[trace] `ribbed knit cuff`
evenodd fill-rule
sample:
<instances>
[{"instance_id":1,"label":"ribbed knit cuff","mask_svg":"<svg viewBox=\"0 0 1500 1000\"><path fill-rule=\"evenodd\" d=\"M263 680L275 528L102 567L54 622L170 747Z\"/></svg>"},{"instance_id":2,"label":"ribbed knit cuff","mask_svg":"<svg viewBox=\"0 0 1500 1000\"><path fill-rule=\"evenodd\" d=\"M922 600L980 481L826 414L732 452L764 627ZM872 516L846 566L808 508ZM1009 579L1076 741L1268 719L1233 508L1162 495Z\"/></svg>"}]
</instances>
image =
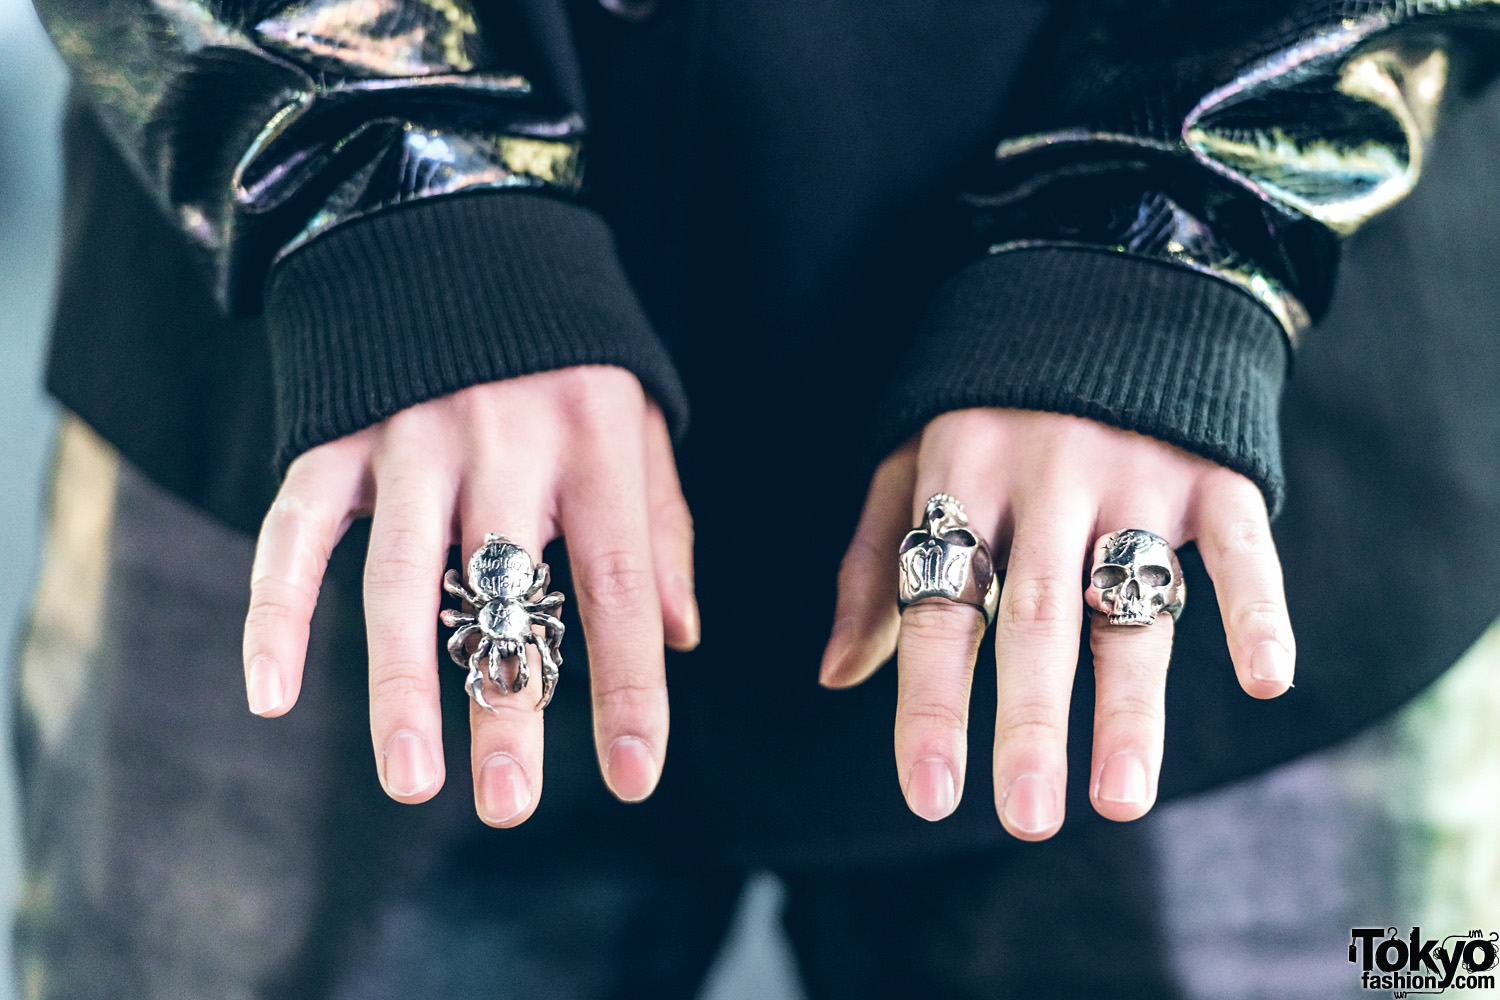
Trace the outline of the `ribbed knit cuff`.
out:
<instances>
[{"instance_id":1,"label":"ribbed knit cuff","mask_svg":"<svg viewBox=\"0 0 1500 1000\"><path fill-rule=\"evenodd\" d=\"M484 382L577 365L611 364L631 371L662 408L675 435L682 433L687 417L686 396L670 357L651 327L621 269L610 232L598 214L558 198L517 191L498 191L428 200L342 225L297 250L275 269L267 290L266 319L272 349L276 394L278 474L302 451L371 425L411 405Z\"/></svg>"},{"instance_id":2,"label":"ribbed knit cuff","mask_svg":"<svg viewBox=\"0 0 1500 1000\"><path fill-rule=\"evenodd\" d=\"M888 393L875 434L876 455L883 457L938 414L957 409L996 406L1074 414L1158 438L1241 472L1259 485L1273 514L1279 509L1284 489L1277 411L1290 360L1285 336L1271 312L1230 283L1181 267L1103 250L1034 247L1003 252L971 264L939 291L926 313L899 378Z\"/></svg>"}]
</instances>

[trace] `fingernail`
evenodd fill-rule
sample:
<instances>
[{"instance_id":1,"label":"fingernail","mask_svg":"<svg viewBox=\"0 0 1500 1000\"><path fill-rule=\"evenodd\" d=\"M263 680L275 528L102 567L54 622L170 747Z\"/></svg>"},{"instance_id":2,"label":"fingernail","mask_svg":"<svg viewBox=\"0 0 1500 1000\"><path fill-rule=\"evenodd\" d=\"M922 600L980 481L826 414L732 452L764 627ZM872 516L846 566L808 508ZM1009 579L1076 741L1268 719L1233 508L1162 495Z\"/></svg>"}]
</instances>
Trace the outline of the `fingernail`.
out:
<instances>
[{"instance_id":1,"label":"fingernail","mask_svg":"<svg viewBox=\"0 0 1500 1000\"><path fill-rule=\"evenodd\" d=\"M1259 644L1252 653L1251 664L1251 676L1258 681L1280 684L1288 684L1292 681L1294 673L1294 663L1290 652L1277 641L1267 641Z\"/></svg>"},{"instance_id":2,"label":"fingernail","mask_svg":"<svg viewBox=\"0 0 1500 1000\"><path fill-rule=\"evenodd\" d=\"M258 655L250 663L247 674L247 695L250 712L259 715L265 715L282 707L285 697L285 693L279 669L272 659L264 655Z\"/></svg>"},{"instance_id":3,"label":"fingernail","mask_svg":"<svg viewBox=\"0 0 1500 1000\"><path fill-rule=\"evenodd\" d=\"M840 668L847 653L849 643L848 638L853 629L853 623L848 619L840 619L835 622L826 646L819 673L819 683L826 687L836 682Z\"/></svg>"},{"instance_id":4,"label":"fingernail","mask_svg":"<svg viewBox=\"0 0 1500 1000\"><path fill-rule=\"evenodd\" d=\"M918 816L930 821L938 821L950 815L956 806L956 783L953 770L942 758L927 758L916 763L910 771L907 787L907 799L910 807Z\"/></svg>"},{"instance_id":5,"label":"fingernail","mask_svg":"<svg viewBox=\"0 0 1500 1000\"><path fill-rule=\"evenodd\" d=\"M425 739L410 730L401 730L387 742L384 758L385 785L389 793L398 797L410 797L428 790L436 782L437 774L432 754Z\"/></svg>"},{"instance_id":6,"label":"fingernail","mask_svg":"<svg viewBox=\"0 0 1500 1000\"><path fill-rule=\"evenodd\" d=\"M701 639L701 621L694 588L690 579L682 574L677 574L673 580L682 602L687 645L692 646L698 645Z\"/></svg>"},{"instance_id":7,"label":"fingernail","mask_svg":"<svg viewBox=\"0 0 1500 1000\"><path fill-rule=\"evenodd\" d=\"M1099 801L1130 804L1141 804L1146 801L1147 789L1146 767L1137 755L1127 750L1111 754L1103 764L1094 795Z\"/></svg>"},{"instance_id":8,"label":"fingernail","mask_svg":"<svg viewBox=\"0 0 1500 1000\"><path fill-rule=\"evenodd\" d=\"M479 814L485 822L495 825L503 825L526 811L532 802L532 790L526 773L517 760L508 754L496 753L487 758L481 766L477 783Z\"/></svg>"},{"instance_id":9,"label":"fingernail","mask_svg":"<svg viewBox=\"0 0 1500 1000\"><path fill-rule=\"evenodd\" d=\"M1016 831L1027 834L1038 834L1048 831L1056 825L1058 814L1055 792L1052 783L1039 774L1029 773L1020 776L1013 780L1007 790L1003 807L1003 817L1009 827Z\"/></svg>"},{"instance_id":10,"label":"fingernail","mask_svg":"<svg viewBox=\"0 0 1500 1000\"><path fill-rule=\"evenodd\" d=\"M658 776L655 762L645 742L634 736L623 736L614 741L607 756L605 769L607 782L616 796L626 802L638 802L649 796L653 790Z\"/></svg>"}]
</instances>

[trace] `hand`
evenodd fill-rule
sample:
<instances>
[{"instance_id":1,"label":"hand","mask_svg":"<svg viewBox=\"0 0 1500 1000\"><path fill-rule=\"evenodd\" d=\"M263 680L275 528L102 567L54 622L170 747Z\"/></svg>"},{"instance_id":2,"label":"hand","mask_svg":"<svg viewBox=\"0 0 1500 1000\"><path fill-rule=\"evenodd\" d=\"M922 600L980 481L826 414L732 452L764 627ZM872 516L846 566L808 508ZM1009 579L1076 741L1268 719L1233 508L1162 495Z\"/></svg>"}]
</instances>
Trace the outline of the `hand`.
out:
<instances>
[{"instance_id":1,"label":"hand","mask_svg":"<svg viewBox=\"0 0 1500 1000\"><path fill-rule=\"evenodd\" d=\"M1084 609L1083 590L1096 537L1121 528L1143 528L1166 538L1175 548L1195 539L1217 592L1236 674L1244 691L1257 698L1277 697L1291 685L1295 654L1279 566L1260 490L1241 475L1153 439L1077 417L1004 409L975 409L945 413L879 467L841 572L834 630L824 655L821 682L834 688L858 685L898 650L898 697L895 744L899 780L910 809L931 821L952 813L963 790L970 686L984 621L977 609L940 600L918 603L897 614L895 552L933 493L957 496L1006 571L996 623L999 706L994 750L995 804L1006 830L1024 840L1052 837L1063 821L1068 711ZM1164 734L1164 693L1174 622L1164 615L1148 628L1095 624L1089 629L1097 683L1090 793L1096 811L1115 821L1144 816L1155 800Z\"/></svg>"},{"instance_id":2,"label":"hand","mask_svg":"<svg viewBox=\"0 0 1500 1000\"><path fill-rule=\"evenodd\" d=\"M565 369L473 387L402 411L377 425L308 451L292 464L259 534L243 646L250 710L268 717L286 713L298 698L313 607L331 551L354 517L374 514L363 582L368 642L371 732L380 780L391 798L413 804L432 798L444 781L439 709L438 614L449 547L460 543L465 561L489 532L502 532L538 559L546 542L566 534L580 616L588 639L596 750L607 785L623 801L643 800L657 785L669 734L663 644L687 650L698 642L698 616L692 585L692 527L678 482L665 420L629 372L595 365ZM529 818L541 793L543 713L534 711L539 681L534 669L529 690L501 698L495 714L471 705L472 757L477 812L491 826L513 826Z\"/></svg>"}]
</instances>

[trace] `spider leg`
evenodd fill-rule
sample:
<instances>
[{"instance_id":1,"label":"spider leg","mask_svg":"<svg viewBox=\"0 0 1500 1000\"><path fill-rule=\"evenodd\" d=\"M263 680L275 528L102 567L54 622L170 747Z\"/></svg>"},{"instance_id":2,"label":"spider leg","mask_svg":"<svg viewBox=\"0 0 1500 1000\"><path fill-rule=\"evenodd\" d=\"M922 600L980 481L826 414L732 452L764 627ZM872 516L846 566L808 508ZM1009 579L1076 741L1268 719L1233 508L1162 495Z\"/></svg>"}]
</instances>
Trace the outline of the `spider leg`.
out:
<instances>
[{"instance_id":1,"label":"spider leg","mask_svg":"<svg viewBox=\"0 0 1500 1000\"><path fill-rule=\"evenodd\" d=\"M517 664L514 680L507 686L501 667L505 658L499 655L500 648L498 644L492 648L490 656L490 678L502 691L507 690L518 692L525 688L529 681L530 669L524 643L516 657Z\"/></svg>"},{"instance_id":2,"label":"spider leg","mask_svg":"<svg viewBox=\"0 0 1500 1000\"><path fill-rule=\"evenodd\" d=\"M477 615L452 609L443 609L440 613L440 620L444 626L451 628L477 623Z\"/></svg>"},{"instance_id":3,"label":"spider leg","mask_svg":"<svg viewBox=\"0 0 1500 1000\"><path fill-rule=\"evenodd\" d=\"M531 601L526 604L526 608L529 612L554 610L564 603L564 595L559 592L550 594L535 601Z\"/></svg>"},{"instance_id":4,"label":"spider leg","mask_svg":"<svg viewBox=\"0 0 1500 1000\"><path fill-rule=\"evenodd\" d=\"M460 598L476 608L480 606L485 602L465 587L459 574L456 570L449 569L446 573L443 580L444 590L451 595Z\"/></svg>"},{"instance_id":5,"label":"spider leg","mask_svg":"<svg viewBox=\"0 0 1500 1000\"><path fill-rule=\"evenodd\" d=\"M482 672L471 671L464 687L474 702L482 708L490 712L497 712L496 708L488 703L483 694L484 677Z\"/></svg>"},{"instance_id":6,"label":"spider leg","mask_svg":"<svg viewBox=\"0 0 1500 1000\"><path fill-rule=\"evenodd\" d=\"M538 649L542 663L541 690L535 709L539 711L546 707L553 695L558 680L560 659L555 657L550 634L546 643L533 634L531 639Z\"/></svg>"},{"instance_id":7,"label":"spider leg","mask_svg":"<svg viewBox=\"0 0 1500 1000\"><path fill-rule=\"evenodd\" d=\"M561 642L565 633L565 626L558 618L547 614L533 612L528 615L531 624L543 626L546 632L548 643L551 647L555 662L560 665L562 661L560 650Z\"/></svg>"},{"instance_id":8,"label":"spider leg","mask_svg":"<svg viewBox=\"0 0 1500 1000\"><path fill-rule=\"evenodd\" d=\"M537 566L535 571L531 588L527 592L527 596L540 592L544 592L550 583L550 568L546 563L542 563Z\"/></svg>"},{"instance_id":9,"label":"spider leg","mask_svg":"<svg viewBox=\"0 0 1500 1000\"><path fill-rule=\"evenodd\" d=\"M469 695L476 705L493 712L495 708L484 700L484 657L489 653L491 644L489 638L481 632L478 642L468 660L469 677L463 684L463 690L468 691Z\"/></svg>"},{"instance_id":10,"label":"spider leg","mask_svg":"<svg viewBox=\"0 0 1500 1000\"><path fill-rule=\"evenodd\" d=\"M445 616L443 624L458 624L458 628L449 638L447 642L447 648L451 658L460 666L467 666L469 659L465 649L468 638L480 629L472 616L463 616L468 618L468 622L449 622ZM481 644L486 640L481 639Z\"/></svg>"}]
</instances>

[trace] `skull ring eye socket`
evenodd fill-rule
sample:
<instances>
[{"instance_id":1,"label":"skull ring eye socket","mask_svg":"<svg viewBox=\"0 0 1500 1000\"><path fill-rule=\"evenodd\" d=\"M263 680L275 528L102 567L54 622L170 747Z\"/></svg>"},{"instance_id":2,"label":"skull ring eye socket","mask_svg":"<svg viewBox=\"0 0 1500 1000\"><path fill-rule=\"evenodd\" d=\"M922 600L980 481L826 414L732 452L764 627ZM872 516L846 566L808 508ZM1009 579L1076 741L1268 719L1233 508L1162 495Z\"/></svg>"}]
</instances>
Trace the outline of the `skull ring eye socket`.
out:
<instances>
[{"instance_id":1,"label":"skull ring eye socket","mask_svg":"<svg viewBox=\"0 0 1500 1000\"><path fill-rule=\"evenodd\" d=\"M1125 582L1128 576L1127 571L1122 566L1106 565L1095 569L1092 575L1092 584L1100 590L1107 590L1119 586Z\"/></svg>"},{"instance_id":2,"label":"skull ring eye socket","mask_svg":"<svg viewBox=\"0 0 1500 1000\"><path fill-rule=\"evenodd\" d=\"M1167 567L1156 565L1141 566L1138 571L1138 575L1141 581L1152 587L1162 588L1167 586L1170 582L1172 577L1171 572Z\"/></svg>"}]
</instances>

